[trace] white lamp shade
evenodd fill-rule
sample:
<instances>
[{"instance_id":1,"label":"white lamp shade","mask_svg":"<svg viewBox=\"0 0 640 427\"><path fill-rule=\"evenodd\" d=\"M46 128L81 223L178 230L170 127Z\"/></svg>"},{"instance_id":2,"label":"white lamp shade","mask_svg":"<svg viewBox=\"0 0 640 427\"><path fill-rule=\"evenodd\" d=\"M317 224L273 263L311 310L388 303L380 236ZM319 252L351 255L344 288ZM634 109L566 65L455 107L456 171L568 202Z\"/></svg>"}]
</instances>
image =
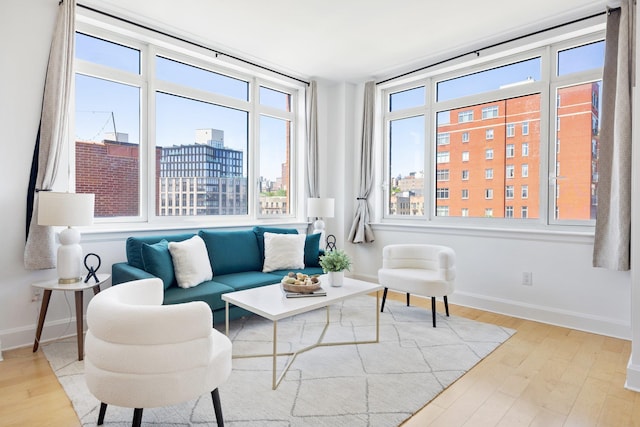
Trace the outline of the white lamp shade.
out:
<instances>
[{"instance_id":1,"label":"white lamp shade","mask_svg":"<svg viewBox=\"0 0 640 427\"><path fill-rule=\"evenodd\" d=\"M308 217L328 218L332 218L334 215L334 198L309 198L307 206L307 213Z\"/></svg>"},{"instance_id":2,"label":"white lamp shade","mask_svg":"<svg viewBox=\"0 0 640 427\"><path fill-rule=\"evenodd\" d=\"M94 212L94 194L53 192L45 191L38 192L38 224L50 226L84 226L93 224Z\"/></svg>"}]
</instances>

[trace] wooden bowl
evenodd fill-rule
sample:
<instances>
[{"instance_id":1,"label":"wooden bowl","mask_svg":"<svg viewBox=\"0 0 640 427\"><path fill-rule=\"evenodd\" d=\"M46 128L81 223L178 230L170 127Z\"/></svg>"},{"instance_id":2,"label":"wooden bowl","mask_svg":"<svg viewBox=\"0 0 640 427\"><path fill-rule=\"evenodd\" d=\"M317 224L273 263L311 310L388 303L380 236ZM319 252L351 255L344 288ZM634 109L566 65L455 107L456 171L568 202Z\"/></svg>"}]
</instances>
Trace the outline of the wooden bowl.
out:
<instances>
[{"instance_id":1,"label":"wooden bowl","mask_svg":"<svg viewBox=\"0 0 640 427\"><path fill-rule=\"evenodd\" d=\"M320 282L315 283L311 285L301 285L289 284L281 282L283 287L286 291L300 293L311 293L321 288Z\"/></svg>"}]
</instances>

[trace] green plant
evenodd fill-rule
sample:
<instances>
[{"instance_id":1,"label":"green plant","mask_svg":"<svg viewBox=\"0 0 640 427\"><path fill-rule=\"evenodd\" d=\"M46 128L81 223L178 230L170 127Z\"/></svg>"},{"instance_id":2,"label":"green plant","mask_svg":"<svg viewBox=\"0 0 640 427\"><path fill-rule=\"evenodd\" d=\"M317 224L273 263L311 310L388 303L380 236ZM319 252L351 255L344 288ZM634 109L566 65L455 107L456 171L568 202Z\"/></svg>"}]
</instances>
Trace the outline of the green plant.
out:
<instances>
[{"instance_id":1,"label":"green plant","mask_svg":"<svg viewBox=\"0 0 640 427\"><path fill-rule=\"evenodd\" d=\"M345 252L341 250L331 250L333 251L328 251L322 256L319 259L320 266L322 267L324 272L337 272L345 270L350 270L351 264L351 260Z\"/></svg>"}]
</instances>

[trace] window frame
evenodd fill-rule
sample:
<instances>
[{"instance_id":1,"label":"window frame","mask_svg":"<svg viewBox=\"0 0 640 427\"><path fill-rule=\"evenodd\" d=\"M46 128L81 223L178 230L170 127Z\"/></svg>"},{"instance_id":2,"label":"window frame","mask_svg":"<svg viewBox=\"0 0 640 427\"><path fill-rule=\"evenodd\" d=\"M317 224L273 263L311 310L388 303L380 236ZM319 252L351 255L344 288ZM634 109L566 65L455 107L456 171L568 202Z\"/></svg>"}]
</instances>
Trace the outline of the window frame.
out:
<instances>
[{"instance_id":1,"label":"window frame","mask_svg":"<svg viewBox=\"0 0 640 427\"><path fill-rule=\"evenodd\" d=\"M219 225L235 225L259 223L267 219L291 222L306 221L301 203L305 199L304 149L306 139L305 122L306 83L245 64L225 61L206 48L191 44L131 23L122 21L87 9L79 8L76 13L76 31L87 35L140 50L140 74L138 75L78 59L75 60L74 73L100 78L118 83L133 84L140 89L139 192L139 215L131 217L103 217L95 219L95 227L107 229L120 229L124 223L134 228L153 228L157 226L179 228L187 224L191 227L211 226L212 219ZM159 188L156 194L156 175L155 144L156 138L155 95L159 92L180 96L192 100L247 112L247 139L246 155L247 214L234 215L202 215L164 216L156 211L156 202L160 197ZM260 160L260 116L287 120L290 124L289 170L290 186L288 190L289 212L285 214L267 216L260 212L258 181ZM155 78L155 59L156 55L248 82L248 100L243 100ZM291 101L290 112L260 104L259 94L260 86L289 94ZM70 115L70 128L75 129L75 102L71 102ZM74 149L69 151L69 168L75 171ZM69 136L69 146L75 146L75 137ZM72 173L71 184L74 189L76 178Z\"/></svg>"},{"instance_id":2,"label":"window frame","mask_svg":"<svg viewBox=\"0 0 640 427\"><path fill-rule=\"evenodd\" d=\"M551 141L557 120L555 116L556 88L565 85L572 85L602 79L602 69L598 68L561 76L548 71L555 69L558 52L569 47L591 43L604 39L605 20L601 15L550 30L542 36L524 39L508 43L509 49L500 45L491 50L493 55L490 59L459 60L454 63L431 67L420 73L414 73L402 79L388 80L378 86L379 99L384 100L388 93L395 92L397 87L409 81L414 85L425 85L428 103L421 110L425 117L425 144L424 217L402 218L396 215L387 215L385 210L379 211L375 219L389 224L396 220L413 221L416 225L443 224L467 224L487 227L491 226L556 230L583 228L587 231L593 231L594 220L571 220L553 221L554 204L550 204L553 194L551 183L553 178L548 172L550 160L555 150ZM532 152L531 141L527 141L527 154L522 153L520 143L516 145L515 157L539 155L539 177L534 189L528 188L528 198L534 196L538 211L536 216L524 222L501 218L486 219L478 217L461 219L456 217L435 218L435 187L431 171L435 162L435 150L433 140L436 129L438 112L460 109L457 119L472 106L533 94L540 94L540 123L533 123L529 120L515 127L515 134L531 135L531 126L539 126L540 139L538 152ZM435 100L436 83L529 59L541 57L541 78L521 85L510 85L502 89L439 102ZM480 123L488 117L474 117L474 121ZM377 118L384 124L387 120L384 114ZM487 149L493 144L490 140L486 140ZM385 198L381 196L380 201L386 204ZM382 147L387 143L382 139ZM457 176L452 170L452 176Z\"/></svg>"}]
</instances>

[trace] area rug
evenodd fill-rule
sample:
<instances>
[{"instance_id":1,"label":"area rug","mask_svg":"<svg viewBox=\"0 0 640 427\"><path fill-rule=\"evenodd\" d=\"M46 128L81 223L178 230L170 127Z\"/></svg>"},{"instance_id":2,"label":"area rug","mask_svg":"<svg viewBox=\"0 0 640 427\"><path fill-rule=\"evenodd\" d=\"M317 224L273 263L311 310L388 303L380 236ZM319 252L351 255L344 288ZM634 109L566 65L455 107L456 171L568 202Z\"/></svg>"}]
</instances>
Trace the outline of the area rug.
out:
<instances>
[{"instance_id":1,"label":"area rug","mask_svg":"<svg viewBox=\"0 0 640 427\"><path fill-rule=\"evenodd\" d=\"M388 300L380 317L380 343L315 348L298 356L276 390L271 389L271 358L234 359L232 373L228 381L219 388L226 426L284 427L289 426L397 426L416 412L511 336L516 331L455 316L447 317L438 313L436 329L432 327L431 311L418 307L409 307L397 301ZM99 403L88 391L83 376L83 362L77 360L76 339L67 339L43 345L43 350L79 417L83 426L96 426ZM375 299L369 296L361 296L330 307L331 324L326 333L325 341L371 340L375 338ZM144 409L142 425L173 426L215 426L215 420L210 395L206 393L198 399L170 407ZM278 322L279 351L285 352L314 343L322 330L326 317L326 309L321 309ZM271 353L272 323L256 315L232 321L230 332L235 353ZM104 426L130 426L132 418L132 409L109 406ZM288 357L279 357L278 372L285 364Z\"/></svg>"}]
</instances>

